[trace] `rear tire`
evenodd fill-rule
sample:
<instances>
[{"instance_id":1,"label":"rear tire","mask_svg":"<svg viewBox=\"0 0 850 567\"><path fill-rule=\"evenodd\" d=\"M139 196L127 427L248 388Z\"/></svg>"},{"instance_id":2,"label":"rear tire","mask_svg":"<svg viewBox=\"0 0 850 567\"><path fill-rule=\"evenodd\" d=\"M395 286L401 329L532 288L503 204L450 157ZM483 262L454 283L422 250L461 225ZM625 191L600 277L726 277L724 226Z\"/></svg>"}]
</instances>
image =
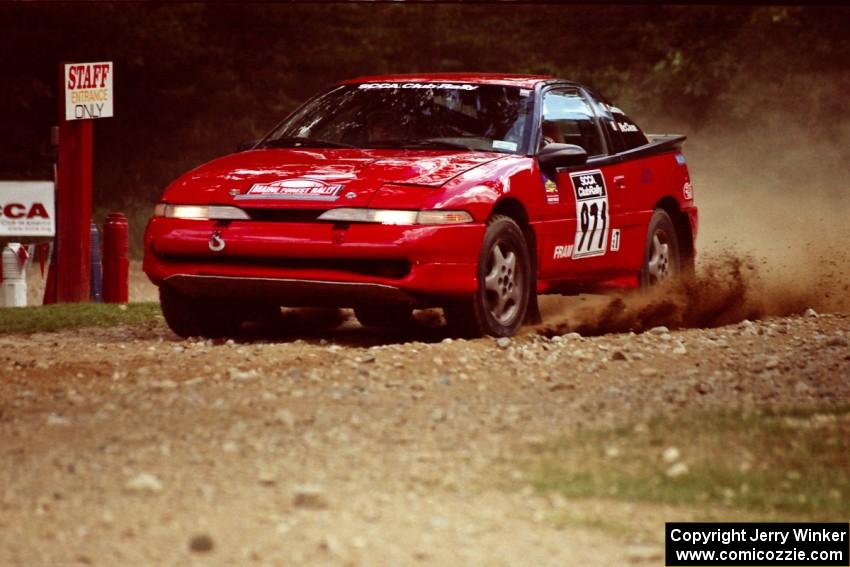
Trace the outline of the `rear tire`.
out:
<instances>
[{"instance_id":1,"label":"rear tire","mask_svg":"<svg viewBox=\"0 0 850 567\"><path fill-rule=\"evenodd\" d=\"M182 294L166 286L162 286L159 291L161 308L166 322L171 330L178 335L185 338L190 337L218 338L236 335L239 331L243 318L238 315L237 311L220 300L190 297Z\"/></svg>"},{"instance_id":2,"label":"rear tire","mask_svg":"<svg viewBox=\"0 0 850 567\"><path fill-rule=\"evenodd\" d=\"M453 331L463 336L475 336L488 335L501 337L514 335L525 319L532 290L531 266L527 243L520 228L513 219L502 215L494 215L488 223L478 261L478 290L471 298L454 302L444 307L445 318Z\"/></svg>"},{"instance_id":3,"label":"rear tire","mask_svg":"<svg viewBox=\"0 0 850 567\"><path fill-rule=\"evenodd\" d=\"M355 307L354 312L357 319L360 324L366 327L391 328L396 328L408 326L411 322L413 309L406 305L391 305L373 306L367 307L363 306Z\"/></svg>"},{"instance_id":4,"label":"rear tire","mask_svg":"<svg viewBox=\"0 0 850 567\"><path fill-rule=\"evenodd\" d=\"M648 229L645 247L645 255L640 274L640 281L641 287L649 287L676 277L681 274L682 268L679 244L675 227L668 213L661 209L656 209L651 218Z\"/></svg>"}]
</instances>

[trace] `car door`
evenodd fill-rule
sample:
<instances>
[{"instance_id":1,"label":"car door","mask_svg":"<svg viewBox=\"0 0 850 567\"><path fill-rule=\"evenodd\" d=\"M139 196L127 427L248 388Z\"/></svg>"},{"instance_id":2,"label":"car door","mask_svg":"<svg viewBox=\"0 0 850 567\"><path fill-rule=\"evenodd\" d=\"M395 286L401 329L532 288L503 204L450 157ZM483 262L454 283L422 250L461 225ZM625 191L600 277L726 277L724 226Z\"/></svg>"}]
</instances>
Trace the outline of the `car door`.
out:
<instances>
[{"instance_id":1,"label":"car door","mask_svg":"<svg viewBox=\"0 0 850 567\"><path fill-rule=\"evenodd\" d=\"M611 277L635 273L643 262L647 224L655 203L659 200L663 191L662 182L666 176L654 155L643 152L649 142L642 130L619 108L592 93L587 93L605 135L611 155L608 159L611 163L608 169L612 181L611 202L612 244L609 248Z\"/></svg>"},{"instance_id":2,"label":"car door","mask_svg":"<svg viewBox=\"0 0 850 567\"><path fill-rule=\"evenodd\" d=\"M620 204L614 187L618 183L616 165L610 158L607 140L586 95L578 87L554 87L542 93L538 148L550 143L574 144L583 147L589 156L586 164L552 171L541 171L544 197L546 202L540 264L542 278L578 281L598 278L611 270L612 264L609 250L617 248L618 241L612 239L612 216Z\"/></svg>"}]
</instances>

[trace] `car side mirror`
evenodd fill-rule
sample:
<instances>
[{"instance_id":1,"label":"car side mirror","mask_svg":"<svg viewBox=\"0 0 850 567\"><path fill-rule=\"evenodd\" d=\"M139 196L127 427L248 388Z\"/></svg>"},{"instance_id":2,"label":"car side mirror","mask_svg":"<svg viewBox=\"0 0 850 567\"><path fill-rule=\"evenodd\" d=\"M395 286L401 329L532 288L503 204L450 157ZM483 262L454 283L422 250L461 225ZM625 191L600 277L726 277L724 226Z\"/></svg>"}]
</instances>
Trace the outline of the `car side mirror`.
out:
<instances>
[{"instance_id":1,"label":"car side mirror","mask_svg":"<svg viewBox=\"0 0 850 567\"><path fill-rule=\"evenodd\" d=\"M253 140L243 141L237 145L236 151L241 152L246 151L252 149L259 143L260 139L255 139Z\"/></svg>"},{"instance_id":2,"label":"car side mirror","mask_svg":"<svg viewBox=\"0 0 850 567\"><path fill-rule=\"evenodd\" d=\"M540 149L537 155L539 163L543 168L552 169L563 167L576 166L585 164L587 160L587 153L584 148L573 144L551 143Z\"/></svg>"}]
</instances>

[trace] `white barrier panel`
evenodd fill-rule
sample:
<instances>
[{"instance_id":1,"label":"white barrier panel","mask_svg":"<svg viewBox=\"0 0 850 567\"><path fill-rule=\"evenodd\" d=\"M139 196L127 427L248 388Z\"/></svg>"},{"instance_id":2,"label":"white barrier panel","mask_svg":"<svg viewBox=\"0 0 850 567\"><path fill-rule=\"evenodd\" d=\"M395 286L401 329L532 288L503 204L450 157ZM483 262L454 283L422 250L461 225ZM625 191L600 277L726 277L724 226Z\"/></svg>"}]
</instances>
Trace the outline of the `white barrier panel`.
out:
<instances>
[{"instance_id":1,"label":"white barrier panel","mask_svg":"<svg viewBox=\"0 0 850 567\"><path fill-rule=\"evenodd\" d=\"M0 181L0 238L15 239L34 237L55 237L54 183L50 181Z\"/></svg>"}]
</instances>

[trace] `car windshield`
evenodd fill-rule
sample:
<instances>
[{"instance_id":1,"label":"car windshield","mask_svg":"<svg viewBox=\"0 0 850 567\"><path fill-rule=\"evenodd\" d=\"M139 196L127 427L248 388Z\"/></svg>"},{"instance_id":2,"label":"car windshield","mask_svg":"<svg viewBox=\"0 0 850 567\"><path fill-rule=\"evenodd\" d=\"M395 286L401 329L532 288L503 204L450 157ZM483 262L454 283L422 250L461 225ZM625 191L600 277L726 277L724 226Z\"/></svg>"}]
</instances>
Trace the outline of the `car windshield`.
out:
<instances>
[{"instance_id":1,"label":"car windshield","mask_svg":"<svg viewBox=\"0 0 850 567\"><path fill-rule=\"evenodd\" d=\"M307 103L263 140L261 147L332 147L476 150L515 153L521 150L531 105L531 90L518 87L461 83L394 83L365 83L341 86Z\"/></svg>"}]
</instances>

